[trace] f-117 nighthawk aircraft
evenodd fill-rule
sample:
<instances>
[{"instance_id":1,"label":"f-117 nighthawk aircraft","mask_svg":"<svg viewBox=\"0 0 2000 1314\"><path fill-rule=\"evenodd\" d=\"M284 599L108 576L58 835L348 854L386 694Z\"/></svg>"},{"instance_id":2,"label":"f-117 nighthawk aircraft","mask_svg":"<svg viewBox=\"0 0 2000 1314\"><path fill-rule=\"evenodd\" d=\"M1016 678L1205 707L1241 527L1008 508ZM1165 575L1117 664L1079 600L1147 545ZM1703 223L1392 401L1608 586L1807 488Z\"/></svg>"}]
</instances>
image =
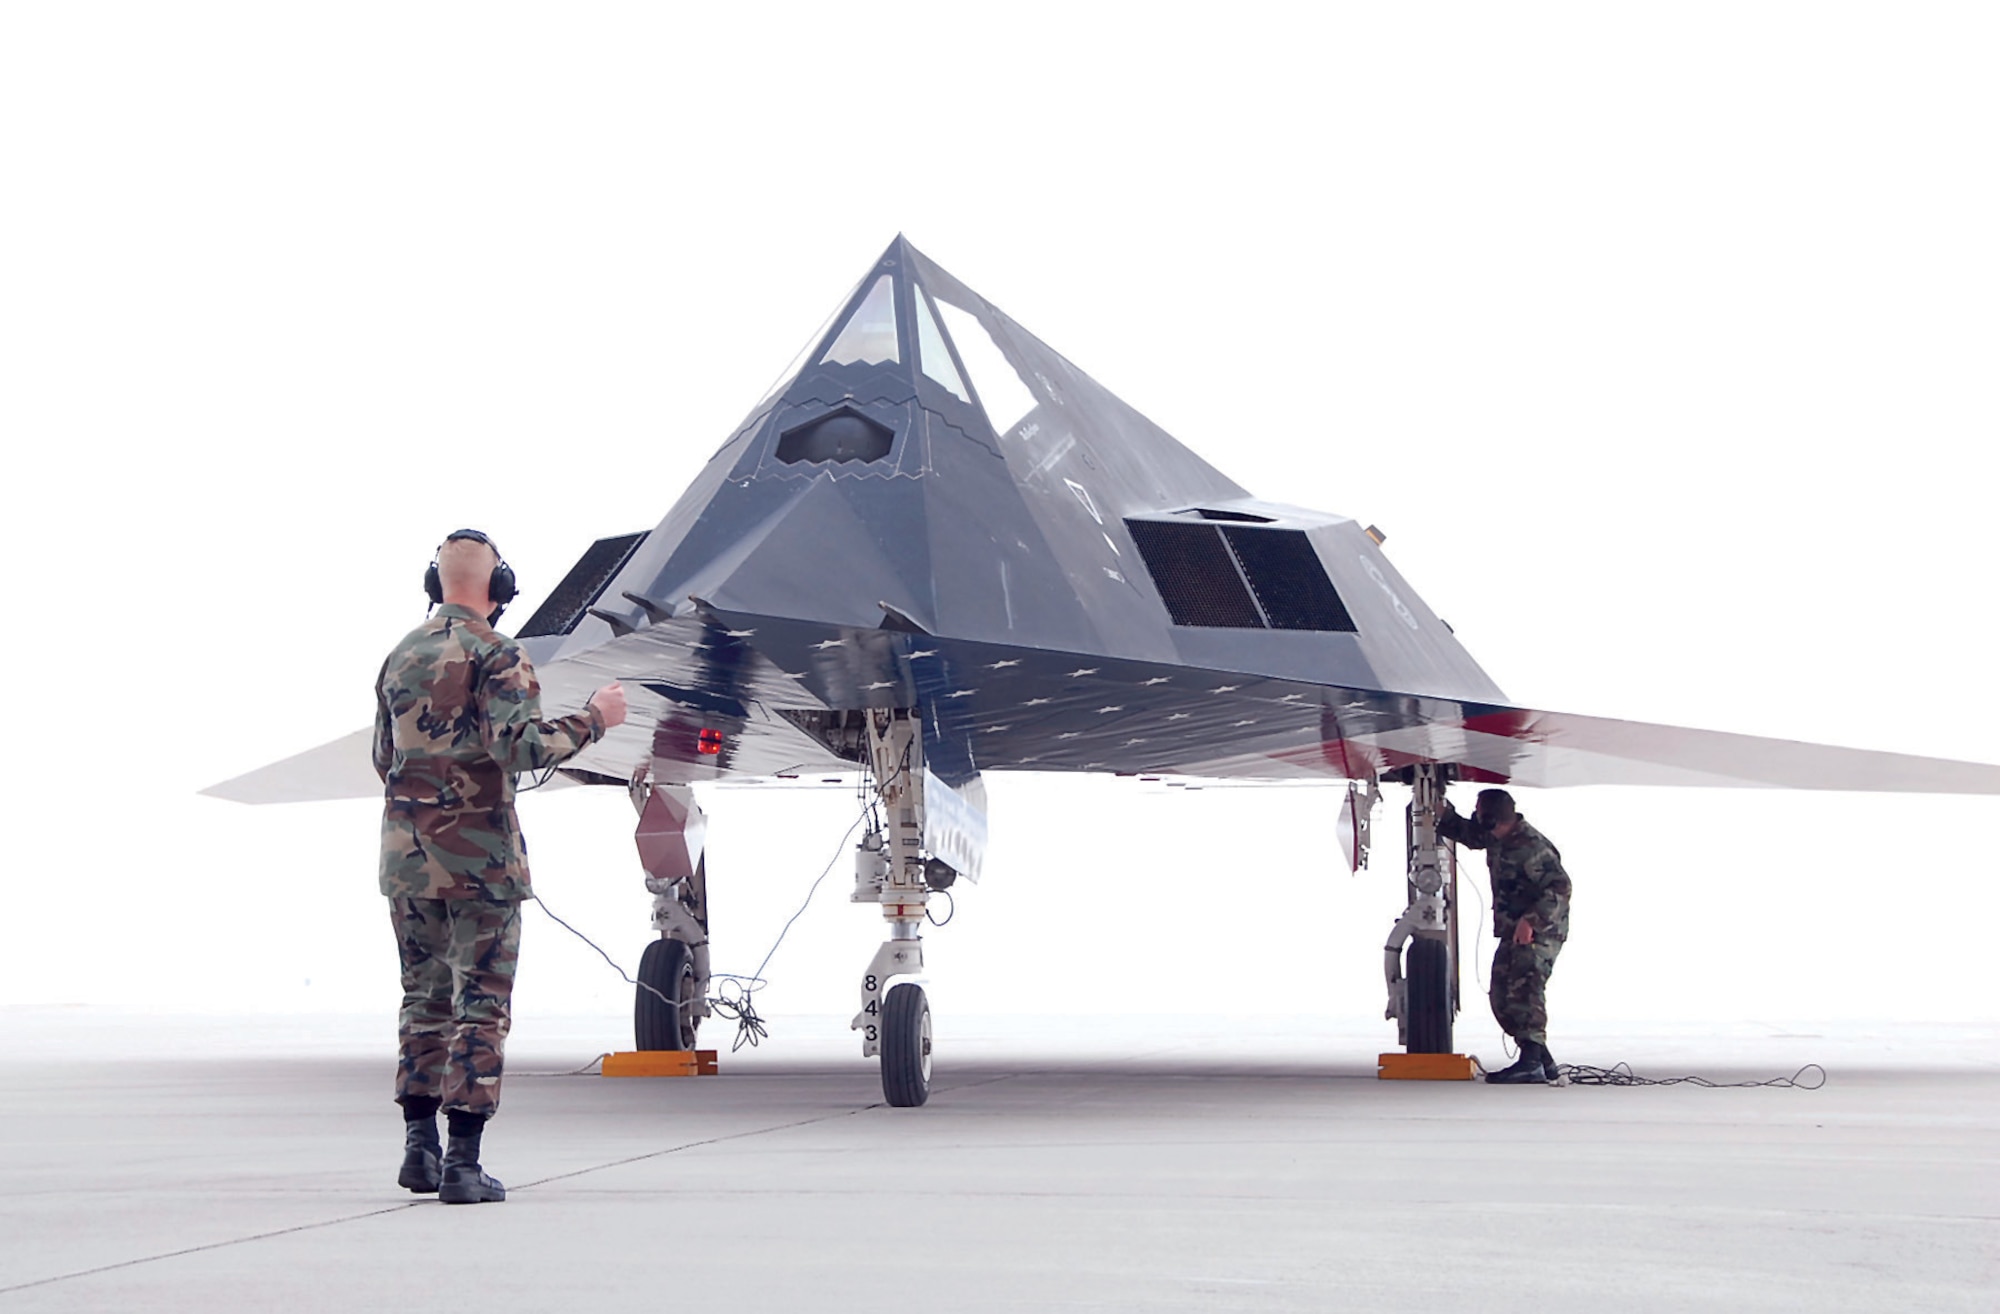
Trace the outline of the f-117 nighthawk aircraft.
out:
<instances>
[{"instance_id":1,"label":"f-117 nighthawk aircraft","mask_svg":"<svg viewBox=\"0 0 2000 1314\"><path fill-rule=\"evenodd\" d=\"M2000 794L2000 768L1514 707L1382 553L1378 535L1341 516L1257 500L899 237L655 529L597 540L520 631L552 711L577 708L596 686L621 679L631 696L632 717L565 767L569 780L628 788L639 809L638 842L660 939L647 949L635 1008L640 1049L688 1049L711 1004L702 815L690 787L718 779L867 773L877 803L857 853L857 899L880 904L890 935L866 970L855 1022L893 1105L923 1104L930 1086L931 1034L920 932L932 893L979 871L985 831L984 771L1102 772L1261 781L1320 777L1350 782L1340 830L1350 863L1365 860L1369 816L1384 781L1411 787L1406 834L1409 901L1384 954L1391 1017L1411 1052L1449 1052L1457 984L1454 851L1437 834L1447 782L1741 786ZM379 795L363 732L211 788L208 793L255 803Z\"/></svg>"}]
</instances>

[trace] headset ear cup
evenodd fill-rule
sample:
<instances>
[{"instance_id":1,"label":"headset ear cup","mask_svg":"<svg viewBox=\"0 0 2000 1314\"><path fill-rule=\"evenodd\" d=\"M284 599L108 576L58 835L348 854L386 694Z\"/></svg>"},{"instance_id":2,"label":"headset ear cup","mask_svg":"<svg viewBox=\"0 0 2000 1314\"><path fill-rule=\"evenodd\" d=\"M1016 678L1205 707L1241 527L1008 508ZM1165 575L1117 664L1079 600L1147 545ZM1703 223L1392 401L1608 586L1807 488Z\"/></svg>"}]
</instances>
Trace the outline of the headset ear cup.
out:
<instances>
[{"instance_id":1,"label":"headset ear cup","mask_svg":"<svg viewBox=\"0 0 2000 1314\"><path fill-rule=\"evenodd\" d=\"M512 602L517 594L517 583L515 575L510 566L503 559L493 570L489 579L489 598L495 605L504 606Z\"/></svg>"},{"instance_id":2,"label":"headset ear cup","mask_svg":"<svg viewBox=\"0 0 2000 1314\"><path fill-rule=\"evenodd\" d=\"M441 605L444 600L438 564L434 561L427 567L424 578L424 586L427 597L433 606Z\"/></svg>"}]
</instances>

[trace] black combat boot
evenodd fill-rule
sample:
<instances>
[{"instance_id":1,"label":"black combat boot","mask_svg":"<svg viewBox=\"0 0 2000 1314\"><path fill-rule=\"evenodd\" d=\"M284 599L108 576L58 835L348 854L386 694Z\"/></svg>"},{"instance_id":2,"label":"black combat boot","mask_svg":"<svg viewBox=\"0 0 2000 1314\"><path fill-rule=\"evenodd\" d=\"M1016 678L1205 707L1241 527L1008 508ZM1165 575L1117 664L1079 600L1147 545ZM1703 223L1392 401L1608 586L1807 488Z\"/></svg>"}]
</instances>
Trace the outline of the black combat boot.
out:
<instances>
[{"instance_id":1,"label":"black combat boot","mask_svg":"<svg viewBox=\"0 0 2000 1314\"><path fill-rule=\"evenodd\" d=\"M1486 1082L1498 1084L1543 1084L1547 1079L1544 1073L1544 1063L1534 1042L1521 1041L1519 1056L1513 1064L1502 1070L1486 1074Z\"/></svg>"},{"instance_id":2,"label":"black combat boot","mask_svg":"<svg viewBox=\"0 0 2000 1314\"><path fill-rule=\"evenodd\" d=\"M503 1184L484 1173L479 1163L480 1145L484 1119L453 1111L449 1114L450 1128L438 1192L440 1201L447 1204L463 1204L504 1201L506 1194Z\"/></svg>"},{"instance_id":3,"label":"black combat boot","mask_svg":"<svg viewBox=\"0 0 2000 1314\"><path fill-rule=\"evenodd\" d=\"M1543 1064L1546 1081L1553 1084L1561 1079L1560 1067L1545 1043L1537 1042L1536 1047Z\"/></svg>"},{"instance_id":4,"label":"black combat boot","mask_svg":"<svg viewBox=\"0 0 2000 1314\"><path fill-rule=\"evenodd\" d=\"M424 1194L433 1193L439 1190L441 1149L439 1135L434 1115L406 1120L405 1154L397 1180L399 1185L414 1193Z\"/></svg>"}]
</instances>

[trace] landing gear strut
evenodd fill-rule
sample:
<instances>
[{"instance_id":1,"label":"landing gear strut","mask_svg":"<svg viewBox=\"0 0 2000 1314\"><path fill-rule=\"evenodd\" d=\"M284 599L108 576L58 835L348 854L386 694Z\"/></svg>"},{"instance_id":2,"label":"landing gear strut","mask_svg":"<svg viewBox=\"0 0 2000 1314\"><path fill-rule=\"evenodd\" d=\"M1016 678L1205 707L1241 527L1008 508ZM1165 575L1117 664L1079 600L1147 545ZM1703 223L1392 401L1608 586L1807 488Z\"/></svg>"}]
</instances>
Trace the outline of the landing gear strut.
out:
<instances>
[{"instance_id":1,"label":"landing gear strut","mask_svg":"<svg viewBox=\"0 0 2000 1314\"><path fill-rule=\"evenodd\" d=\"M920 725L914 710L878 709L866 712L866 746L881 808L882 826L867 833L858 849L854 902L878 902L890 927L890 938L878 949L861 982L861 1008L850 1025L863 1033L863 1057L880 1057L884 1099L894 1107L922 1106L930 1091L932 1041L929 1006L921 984L904 978L920 977L924 967L920 931L931 890L922 849L924 830L924 768Z\"/></svg>"},{"instance_id":2,"label":"landing gear strut","mask_svg":"<svg viewBox=\"0 0 2000 1314\"><path fill-rule=\"evenodd\" d=\"M646 887L655 897L653 923L661 938L648 946L641 960L635 993L635 1048L639 1050L694 1050L699 1023L712 1012L707 1001L710 977L704 846L706 819L688 786L650 785L635 780L631 792L640 817L635 839L646 874Z\"/></svg>"},{"instance_id":3,"label":"landing gear strut","mask_svg":"<svg viewBox=\"0 0 2000 1314\"><path fill-rule=\"evenodd\" d=\"M1440 838L1437 827L1444 810L1444 768L1432 764L1410 767L1412 794L1407 823L1409 904L1392 931L1384 950L1388 995L1386 1017L1398 1023L1398 1040L1409 1053L1451 1053L1453 1020L1458 1006L1456 949L1457 945L1456 867L1454 850Z\"/></svg>"}]
</instances>

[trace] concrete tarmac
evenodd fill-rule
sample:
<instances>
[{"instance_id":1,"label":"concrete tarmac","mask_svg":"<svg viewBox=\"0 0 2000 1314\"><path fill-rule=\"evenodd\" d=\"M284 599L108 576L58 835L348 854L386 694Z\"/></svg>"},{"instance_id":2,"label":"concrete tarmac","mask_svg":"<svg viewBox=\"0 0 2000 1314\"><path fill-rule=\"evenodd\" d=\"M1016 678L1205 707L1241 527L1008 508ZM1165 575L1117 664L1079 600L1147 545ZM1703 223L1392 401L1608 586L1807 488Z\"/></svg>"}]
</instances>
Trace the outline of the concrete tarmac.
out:
<instances>
[{"instance_id":1,"label":"concrete tarmac","mask_svg":"<svg viewBox=\"0 0 2000 1314\"><path fill-rule=\"evenodd\" d=\"M733 1311L1027 1310L1437 1310L1980 1310L2000 1309L2000 1066L1990 1061L1992 1029L1937 1034L1929 1051L1848 1034L1624 1038L1642 1074L1694 1069L1724 1080L1783 1075L1816 1054L1829 1073L1823 1089L1523 1088L1375 1080L1369 1034L1273 1022L1254 1034L1198 1021L969 1022L943 1035L932 1102L918 1110L884 1108L876 1075L835 1027L731 1057L718 1078L644 1081L549 1075L589 1058L597 1035L516 1037L502 1115L487 1134L487 1167L511 1187L505 1204L449 1208L394 1187L400 1143L380 1022L319 1019L110 1019L29 1011L0 1014L0 1310L717 1308Z\"/></svg>"}]
</instances>

